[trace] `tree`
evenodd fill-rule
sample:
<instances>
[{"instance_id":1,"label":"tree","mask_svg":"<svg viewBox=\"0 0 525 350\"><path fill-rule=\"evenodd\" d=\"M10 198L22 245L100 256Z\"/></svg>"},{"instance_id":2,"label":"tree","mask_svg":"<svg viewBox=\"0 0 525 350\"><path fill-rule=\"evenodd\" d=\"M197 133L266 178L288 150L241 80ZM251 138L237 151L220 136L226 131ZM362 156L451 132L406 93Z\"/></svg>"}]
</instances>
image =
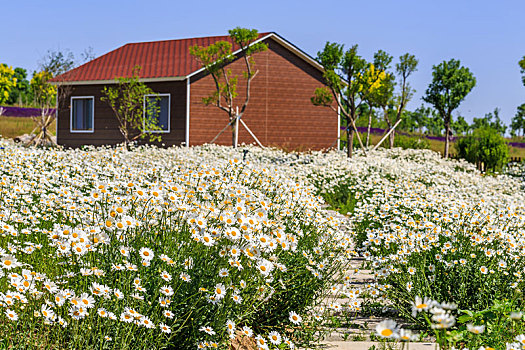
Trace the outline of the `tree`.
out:
<instances>
[{"instance_id":1,"label":"tree","mask_svg":"<svg viewBox=\"0 0 525 350\"><path fill-rule=\"evenodd\" d=\"M101 100L107 102L113 111L119 124L119 129L124 139L126 145L133 141L140 139L146 139L149 141L160 141L161 137L159 133L151 133L150 131L160 130L157 115L159 111L157 106L150 106L154 110L149 110L149 114L144 112L144 96L156 94L145 84L141 82L139 77L140 67L137 66L133 69L131 77L123 77L117 78L115 86L105 86L103 90Z\"/></svg>"},{"instance_id":2,"label":"tree","mask_svg":"<svg viewBox=\"0 0 525 350\"><path fill-rule=\"evenodd\" d=\"M522 82L525 86L525 56L523 56L521 60L518 63L520 67L520 71L522 75Z\"/></svg>"},{"instance_id":3,"label":"tree","mask_svg":"<svg viewBox=\"0 0 525 350\"><path fill-rule=\"evenodd\" d=\"M391 120L390 123L394 125L397 121L401 119L402 115L407 103L412 99L415 90L410 87L408 80L411 74L417 71L418 60L411 54L406 53L399 57L399 63L396 63L396 72L400 80L399 84L400 88L399 94L395 97L396 103L396 112L394 120ZM395 131L392 131L390 135L390 142L392 148L394 145Z\"/></svg>"},{"instance_id":4,"label":"tree","mask_svg":"<svg viewBox=\"0 0 525 350\"><path fill-rule=\"evenodd\" d=\"M6 103L8 100L11 92L16 86L17 81L15 76L15 72L11 67L4 64L0 64L0 104Z\"/></svg>"},{"instance_id":5,"label":"tree","mask_svg":"<svg viewBox=\"0 0 525 350\"><path fill-rule=\"evenodd\" d=\"M421 133L424 131L429 132L429 122L432 118L433 114L433 110L422 105L413 111L405 111L404 116L405 114L404 120L411 120L410 125L414 124L413 125L413 129L409 129L409 131L417 131ZM401 125L402 125L406 122L402 122Z\"/></svg>"},{"instance_id":6,"label":"tree","mask_svg":"<svg viewBox=\"0 0 525 350\"><path fill-rule=\"evenodd\" d=\"M33 136L25 145L42 145L44 144L49 145L56 144L50 131L49 132L49 127L55 118L54 108L56 107L57 95L58 88L49 82L54 76L49 72L44 70L40 72L35 72L30 82L30 87L33 98L33 104L40 108L41 112L39 116L33 116L32 118L35 123L35 127L31 133ZM65 91L62 91L61 99L65 98Z\"/></svg>"},{"instance_id":7,"label":"tree","mask_svg":"<svg viewBox=\"0 0 525 350\"><path fill-rule=\"evenodd\" d=\"M394 58L383 50L379 50L374 55L374 65L381 71L385 73L385 77L382 81L382 83L376 94L376 102L378 107L380 107L383 112L383 117L389 129L393 128L392 118L388 115L393 114L391 110L394 105L394 99L395 77L393 73L389 72L391 63ZM394 144L393 132L391 132L389 137L390 143L390 147L393 148Z\"/></svg>"},{"instance_id":8,"label":"tree","mask_svg":"<svg viewBox=\"0 0 525 350\"><path fill-rule=\"evenodd\" d=\"M369 63L366 68L361 78L361 87L360 91L362 100L367 103L364 106L368 105L367 111L368 115L367 134L365 143L367 148L369 146L370 134L374 110L374 106L376 105L378 100L381 98L382 86L387 78L387 76L384 71L376 69L374 63Z\"/></svg>"},{"instance_id":9,"label":"tree","mask_svg":"<svg viewBox=\"0 0 525 350\"><path fill-rule=\"evenodd\" d=\"M197 59L206 71L210 74L214 81L215 85L215 91L207 97L203 98L203 103L207 105L213 105L228 114L229 121L223 131L230 125L232 132L232 145L236 148L238 133L237 126L245 112L250 100L250 94L251 82L258 72L255 68L254 54L267 50L267 45L262 42L255 43L258 37L258 31L254 29L248 29L237 27L229 31L230 39L241 48L238 55L234 55L232 51L232 43L225 41L219 41L207 47L202 47L197 45L190 47L190 54ZM236 101L238 95L237 88L239 76L232 73L231 69L227 68L227 65L239 56L243 61L246 69L241 73L246 80L246 84L244 100L240 108ZM212 142L221 134L219 134Z\"/></svg>"},{"instance_id":10,"label":"tree","mask_svg":"<svg viewBox=\"0 0 525 350\"><path fill-rule=\"evenodd\" d=\"M454 132L456 134L465 135L468 131L470 126L464 118L463 116L459 115L456 121L451 120L451 128Z\"/></svg>"},{"instance_id":11,"label":"tree","mask_svg":"<svg viewBox=\"0 0 525 350\"><path fill-rule=\"evenodd\" d=\"M473 122L470 128L472 130L489 127L495 130L502 135L504 135L506 131L507 127L503 122L499 116L500 108L495 108L494 112L487 113L484 117L480 118L473 118Z\"/></svg>"},{"instance_id":12,"label":"tree","mask_svg":"<svg viewBox=\"0 0 525 350\"><path fill-rule=\"evenodd\" d=\"M314 105L329 107L335 111L338 111L334 106L334 99L347 125L346 131L347 135L347 156L352 158L353 150L353 143L354 135L357 135L358 140L361 147L365 153L364 146L355 125L357 117L357 110L359 106L363 101L360 97L361 83L361 78L366 67L366 61L357 54L358 45L355 45L345 52L343 45L327 42L323 50L317 53L317 61L323 66L324 70L323 76L327 87L316 89L311 100Z\"/></svg>"},{"instance_id":13,"label":"tree","mask_svg":"<svg viewBox=\"0 0 525 350\"><path fill-rule=\"evenodd\" d=\"M448 159L450 141L452 112L456 109L476 84L476 79L467 67L462 67L459 60L452 59L448 61L444 61L438 65L433 67L432 75L433 79L429 86L423 99L426 102L434 106L443 120L445 129L445 142L444 157Z\"/></svg>"},{"instance_id":14,"label":"tree","mask_svg":"<svg viewBox=\"0 0 525 350\"><path fill-rule=\"evenodd\" d=\"M525 134L525 103L517 107L517 111L516 114L512 119L510 127L511 129L511 134L523 137ZM520 134L521 131L521 136Z\"/></svg>"},{"instance_id":15,"label":"tree","mask_svg":"<svg viewBox=\"0 0 525 350\"><path fill-rule=\"evenodd\" d=\"M48 50L44 57L40 60L39 65L40 71L45 71L49 73L54 77L64 73L72 69L76 66L74 54L68 50L60 51Z\"/></svg>"},{"instance_id":16,"label":"tree","mask_svg":"<svg viewBox=\"0 0 525 350\"><path fill-rule=\"evenodd\" d=\"M22 68L18 67L14 69L14 74L13 76L16 80L16 85L11 91L8 98L7 103L11 105L16 104L22 105L26 105L31 102L31 89L29 80L27 78L27 71Z\"/></svg>"}]
</instances>

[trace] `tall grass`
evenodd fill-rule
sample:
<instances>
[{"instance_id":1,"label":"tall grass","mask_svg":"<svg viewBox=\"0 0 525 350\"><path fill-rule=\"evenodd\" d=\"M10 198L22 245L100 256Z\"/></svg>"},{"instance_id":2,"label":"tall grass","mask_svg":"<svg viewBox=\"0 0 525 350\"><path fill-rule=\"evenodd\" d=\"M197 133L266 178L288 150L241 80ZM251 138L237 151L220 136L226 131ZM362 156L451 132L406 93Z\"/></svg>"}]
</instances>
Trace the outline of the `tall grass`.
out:
<instances>
[{"instance_id":1,"label":"tall grass","mask_svg":"<svg viewBox=\"0 0 525 350\"><path fill-rule=\"evenodd\" d=\"M35 123L31 118L13 117L0 116L0 136L4 138L13 138L24 134L28 134L32 132L35 127ZM54 121L50 127L51 132L55 135L56 121Z\"/></svg>"}]
</instances>

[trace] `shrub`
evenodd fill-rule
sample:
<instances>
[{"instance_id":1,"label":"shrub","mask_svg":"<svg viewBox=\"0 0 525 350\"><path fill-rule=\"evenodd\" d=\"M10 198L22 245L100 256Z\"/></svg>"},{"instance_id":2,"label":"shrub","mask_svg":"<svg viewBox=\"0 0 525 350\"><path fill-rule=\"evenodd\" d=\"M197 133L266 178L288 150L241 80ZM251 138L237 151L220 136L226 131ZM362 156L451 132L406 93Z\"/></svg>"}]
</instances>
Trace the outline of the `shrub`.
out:
<instances>
[{"instance_id":1,"label":"shrub","mask_svg":"<svg viewBox=\"0 0 525 350\"><path fill-rule=\"evenodd\" d=\"M507 163L509 156L508 147L504 138L494 129L486 127L477 129L471 134L465 137L458 139L455 144L459 157L463 158L472 163L478 164L480 162L485 164L485 171L501 171L502 167Z\"/></svg>"}]
</instances>

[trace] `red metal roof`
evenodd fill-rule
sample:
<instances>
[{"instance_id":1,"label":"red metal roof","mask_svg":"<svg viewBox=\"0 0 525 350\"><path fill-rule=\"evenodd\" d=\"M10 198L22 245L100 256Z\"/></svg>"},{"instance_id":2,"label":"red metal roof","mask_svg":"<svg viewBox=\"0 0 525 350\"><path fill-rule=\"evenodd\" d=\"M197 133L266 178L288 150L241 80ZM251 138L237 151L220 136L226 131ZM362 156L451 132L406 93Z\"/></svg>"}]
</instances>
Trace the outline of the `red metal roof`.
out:
<instances>
[{"instance_id":1,"label":"red metal roof","mask_svg":"<svg viewBox=\"0 0 525 350\"><path fill-rule=\"evenodd\" d=\"M131 43L116 49L63 74L53 79L54 82L113 80L119 77L131 77L132 69L137 65L141 67L139 75L142 78L157 78L184 77L201 68L200 64L189 53L189 48L195 45L208 46L220 40L232 42L230 36L213 36L207 37L173 40ZM271 33L260 33L259 38L269 35ZM234 45L233 50L239 49Z\"/></svg>"}]
</instances>

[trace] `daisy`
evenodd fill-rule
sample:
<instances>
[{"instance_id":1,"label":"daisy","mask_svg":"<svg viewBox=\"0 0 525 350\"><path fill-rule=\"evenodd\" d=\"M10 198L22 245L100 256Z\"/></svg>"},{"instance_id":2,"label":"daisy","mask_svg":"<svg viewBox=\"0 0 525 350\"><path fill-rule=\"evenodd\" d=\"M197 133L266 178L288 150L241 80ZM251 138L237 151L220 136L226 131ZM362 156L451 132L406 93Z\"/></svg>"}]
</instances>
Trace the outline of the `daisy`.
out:
<instances>
[{"instance_id":1,"label":"daisy","mask_svg":"<svg viewBox=\"0 0 525 350\"><path fill-rule=\"evenodd\" d=\"M226 287L221 283L215 285L214 290L216 298L220 300L221 299L226 295Z\"/></svg>"},{"instance_id":2,"label":"daisy","mask_svg":"<svg viewBox=\"0 0 525 350\"><path fill-rule=\"evenodd\" d=\"M477 326L476 326L471 323L467 324L467 330L472 333L475 334L479 334L483 333L485 329L485 325Z\"/></svg>"},{"instance_id":3,"label":"daisy","mask_svg":"<svg viewBox=\"0 0 525 350\"><path fill-rule=\"evenodd\" d=\"M160 290L161 293L167 296L170 296L174 294L173 288L170 286L162 286Z\"/></svg>"},{"instance_id":4,"label":"daisy","mask_svg":"<svg viewBox=\"0 0 525 350\"><path fill-rule=\"evenodd\" d=\"M199 330L206 333L210 335L214 335L216 334L214 330L210 327L208 326L204 327L204 326L199 329Z\"/></svg>"},{"instance_id":5,"label":"daisy","mask_svg":"<svg viewBox=\"0 0 525 350\"><path fill-rule=\"evenodd\" d=\"M189 274L185 273L181 273L180 276L181 279L186 282L191 282L191 278Z\"/></svg>"},{"instance_id":6,"label":"daisy","mask_svg":"<svg viewBox=\"0 0 525 350\"><path fill-rule=\"evenodd\" d=\"M154 257L154 253L151 249L144 247L139 250L139 254L143 260L149 261L153 259Z\"/></svg>"},{"instance_id":7,"label":"daisy","mask_svg":"<svg viewBox=\"0 0 525 350\"><path fill-rule=\"evenodd\" d=\"M167 310L163 310L165 311L163 313L166 318L172 319L174 316L174 315L171 311Z\"/></svg>"},{"instance_id":8,"label":"daisy","mask_svg":"<svg viewBox=\"0 0 525 350\"><path fill-rule=\"evenodd\" d=\"M242 334L248 337L252 337L253 333L253 332L250 327L246 326L245 325L242 329Z\"/></svg>"},{"instance_id":9,"label":"daisy","mask_svg":"<svg viewBox=\"0 0 525 350\"><path fill-rule=\"evenodd\" d=\"M272 344L277 345L281 344L282 340L282 338L281 336L278 332L274 331L273 331L268 334L268 336L269 340Z\"/></svg>"},{"instance_id":10,"label":"daisy","mask_svg":"<svg viewBox=\"0 0 525 350\"><path fill-rule=\"evenodd\" d=\"M376 325L376 330L377 334L382 338L392 338L396 336L398 331L398 327L396 322L392 320L385 320Z\"/></svg>"},{"instance_id":11,"label":"daisy","mask_svg":"<svg viewBox=\"0 0 525 350\"><path fill-rule=\"evenodd\" d=\"M289 316L289 320L294 324L300 324L302 321L302 317L295 312L294 311L290 311Z\"/></svg>"},{"instance_id":12,"label":"daisy","mask_svg":"<svg viewBox=\"0 0 525 350\"><path fill-rule=\"evenodd\" d=\"M171 328L165 324L164 323L160 323L159 326L160 330L164 333L168 333L167 334L171 333Z\"/></svg>"},{"instance_id":13,"label":"daisy","mask_svg":"<svg viewBox=\"0 0 525 350\"><path fill-rule=\"evenodd\" d=\"M5 310L6 317L8 318L12 321L14 321L18 320L18 315L13 310L9 309Z\"/></svg>"},{"instance_id":14,"label":"daisy","mask_svg":"<svg viewBox=\"0 0 525 350\"><path fill-rule=\"evenodd\" d=\"M429 298L425 297L423 300L420 296L416 296L415 300L416 301L412 303L412 313L413 317L415 317L417 313L422 311L425 310L425 311L429 309L434 305L434 301L433 301Z\"/></svg>"},{"instance_id":15,"label":"daisy","mask_svg":"<svg viewBox=\"0 0 525 350\"><path fill-rule=\"evenodd\" d=\"M164 271L162 272L161 273L161 277L164 281L169 282L171 281L172 277L168 272Z\"/></svg>"},{"instance_id":16,"label":"daisy","mask_svg":"<svg viewBox=\"0 0 525 350\"><path fill-rule=\"evenodd\" d=\"M104 318L108 317L108 312L103 308L99 308L97 311L97 312L99 316Z\"/></svg>"}]
</instances>

